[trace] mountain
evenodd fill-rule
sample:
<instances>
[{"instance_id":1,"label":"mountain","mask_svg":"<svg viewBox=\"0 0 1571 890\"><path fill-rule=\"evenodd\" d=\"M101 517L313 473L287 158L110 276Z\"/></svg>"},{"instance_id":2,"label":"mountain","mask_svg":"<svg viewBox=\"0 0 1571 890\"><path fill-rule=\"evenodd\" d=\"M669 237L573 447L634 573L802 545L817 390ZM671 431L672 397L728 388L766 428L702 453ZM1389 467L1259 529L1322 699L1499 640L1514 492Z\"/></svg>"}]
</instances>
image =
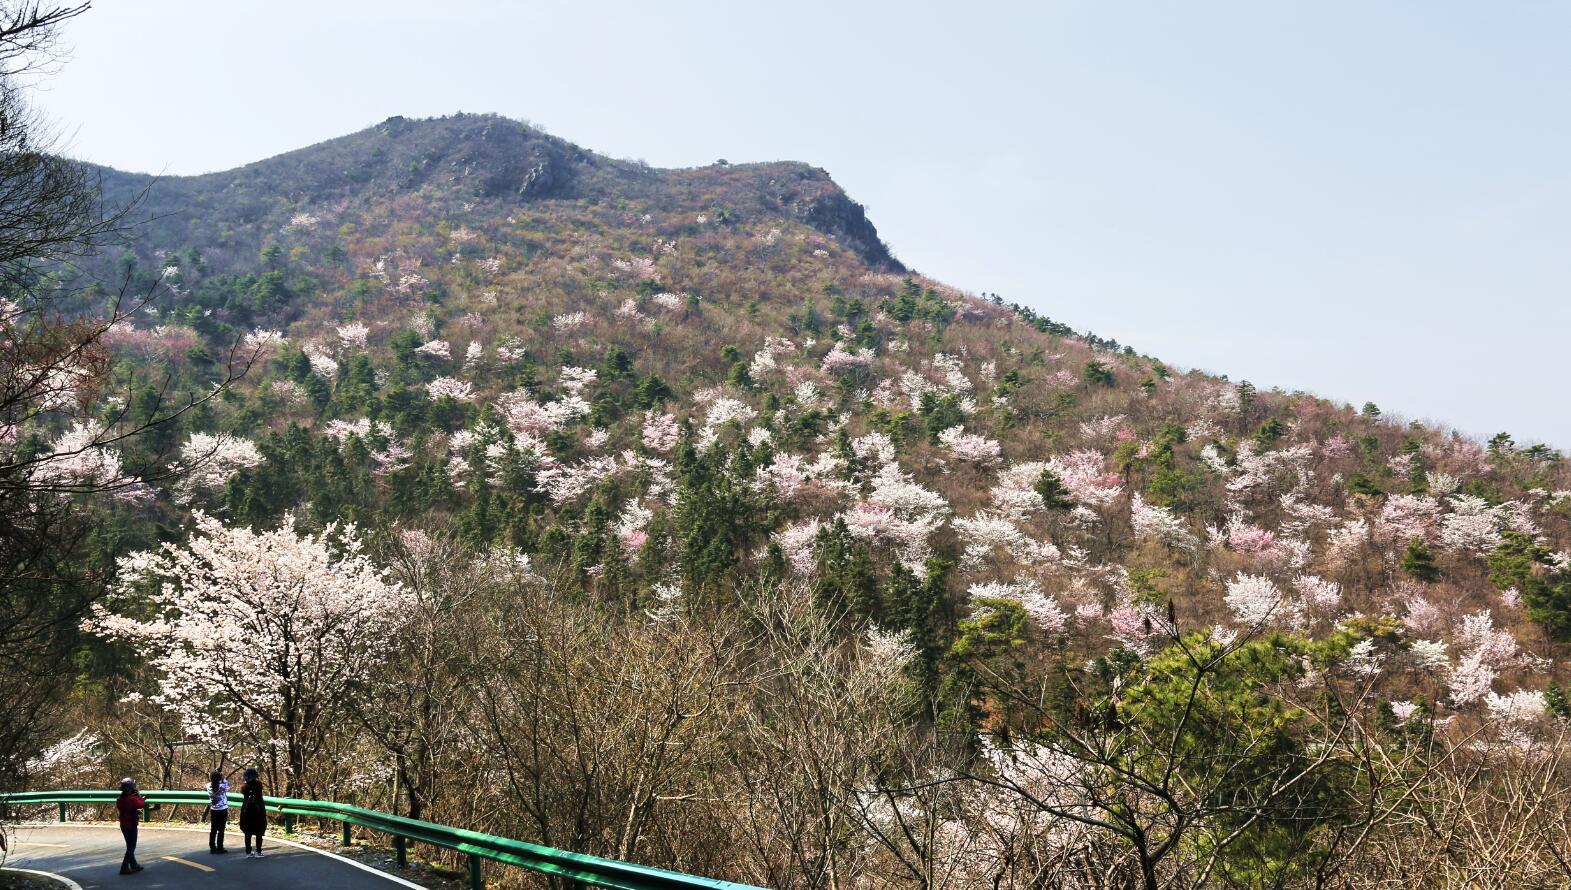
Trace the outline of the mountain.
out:
<instances>
[{"instance_id":1,"label":"mountain","mask_svg":"<svg viewBox=\"0 0 1571 890\"><path fill-rule=\"evenodd\" d=\"M1369 755L1284 811L1207 809L1232 794L1280 793L1264 780L1355 740L1399 748L1452 733L1461 751L1488 732L1509 748L1567 715L1561 647L1571 636L1571 469L1558 453L1497 438L1487 444L1380 412L1190 371L1068 327L1074 305L1008 304L915 274L893 257L862 209L821 170L787 162L663 170L603 157L503 117L462 115L434 120L399 119L232 171L166 179L99 169L107 201L134 204L126 243L86 264L100 301L118 289L161 296L111 336L125 367L144 373L123 405L134 416L174 394L209 392L234 350L261 354L241 384L124 450L130 466L171 448L200 472L143 503L105 505L112 553L184 539L197 509L233 527L318 529L351 521L389 565L450 540L455 564L524 566L550 590L506 585L487 621L470 622L467 604L444 614L467 647L517 654L518 640L554 640L559 666L639 718L588 733L571 683L530 705L560 721L535 750L575 750L552 770L587 770L580 791L550 790L525 814L496 802L495 829L778 886L827 886L900 869L1014 824L1034 844L1087 843L1082 854L955 853L966 882L999 884L988 868L1078 868L1113 848L1105 870L1154 887L1165 855L1200 862L1215 837L1245 838L1226 886L1296 886L1304 863L1353 854L1353 830ZM636 806L606 792L585 738L631 738L633 725L683 735L683 778L655 787L627 778ZM520 756L509 736L539 730L480 694L524 667L469 661L451 695L464 709L461 765ZM983 774L976 798L920 797L936 839L898 850L900 832L873 830L913 801L883 782ZM1176 758L1199 787L1183 817L1129 815L1127 806L1176 807L1192 790L1142 784L1130 795L1057 804L1051 794L1087 793ZM312 786L372 796L375 768L332 752L389 745L344 730L310 762ZM434 760L426 805L466 819L500 775ZM654 677L743 677L689 710L635 692ZM826 755L844 757L844 776L750 773ZM497 638L510 610L539 608L567 610ZM842 845L857 849L853 874L818 883L803 876L831 872ZM1143 848L1154 825L1175 836L1203 824L1206 839ZM1099 807L1085 836L1041 827ZM1064 774L1051 765L1129 755L1130 761ZM1233 673L1194 653L1245 653ZM559 798L603 807L603 830ZM1206 728L1163 722L1201 708ZM594 616L557 639L562 614ZM805 596L814 618L773 596Z\"/></svg>"},{"instance_id":2,"label":"mountain","mask_svg":"<svg viewBox=\"0 0 1571 890\"><path fill-rule=\"evenodd\" d=\"M667 409L702 436L750 441L749 472L790 484L733 555L744 563L770 534L850 514L859 540L900 544L899 533L853 511L892 509L901 522L915 522L906 504L877 505L877 466L894 467L934 493L931 538L894 547L915 567L930 550L968 567L966 581L1007 582L1017 570L1065 577L1088 603L1129 594L1105 570L1164 569L1163 595L1204 621L1224 618L1219 582L1238 572L1316 572L1345 580L1350 607L1392 609L1420 589L1458 609L1499 607L1481 556L1505 532L1523 530L1557 553L1571 543L1571 477L1557 453L1479 442L1299 393L1265 392L1204 373L1184 373L1020 307L978 297L905 271L856 203L820 169L789 162L662 170L604 157L496 115L430 119L392 118L366 130L226 172L170 179L99 170L110 204L134 203L132 238L101 277L130 276L133 292L169 289L143 324L119 332L123 346L200 380L246 331L279 329L289 343L241 389L250 394L204 421L239 435L281 435L291 424L320 436L369 419L386 422L424 458L446 443L548 434L539 458L561 469L587 466L638 446L647 413ZM483 534L533 543L542 525L577 522L591 484L569 498L532 495L500 512L511 519ZM313 498L307 489L248 492L242 472L226 508L249 521L266 521ZM1443 580L1415 582L1390 557L1416 536L1437 549ZM1046 467L1068 485L1074 511L1044 511L1030 490ZM999 548L972 570L964 546L984 547L965 517L998 524ZM386 509L374 485L321 513ZM577 398L585 407L566 421L537 421L531 411ZM1481 527L1465 546L1444 537L1459 508ZM470 493L458 489L440 496L440 509L463 512ZM433 380L451 381L463 399L426 398ZM1333 559L1325 548L1358 530L1363 536Z\"/></svg>"}]
</instances>

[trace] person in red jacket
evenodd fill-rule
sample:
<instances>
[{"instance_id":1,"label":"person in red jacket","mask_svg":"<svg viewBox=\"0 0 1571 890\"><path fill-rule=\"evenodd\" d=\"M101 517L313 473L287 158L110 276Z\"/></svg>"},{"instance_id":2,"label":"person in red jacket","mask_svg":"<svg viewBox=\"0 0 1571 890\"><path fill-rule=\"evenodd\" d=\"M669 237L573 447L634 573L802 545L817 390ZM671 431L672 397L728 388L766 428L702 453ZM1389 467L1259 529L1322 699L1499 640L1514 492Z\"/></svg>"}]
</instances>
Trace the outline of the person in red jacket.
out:
<instances>
[{"instance_id":1,"label":"person in red jacket","mask_svg":"<svg viewBox=\"0 0 1571 890\"><path fill-rule=\"evenodd\" d=\"M135 849L137 842L139 813L147 803L140 794L133 779L125 777L121 784L121 792L116 802L121 831L126 843L126 852L122 861L120 874L125 875L141 871L143 867L138 864L135 857Z\"/></svg>"}]
</instances>

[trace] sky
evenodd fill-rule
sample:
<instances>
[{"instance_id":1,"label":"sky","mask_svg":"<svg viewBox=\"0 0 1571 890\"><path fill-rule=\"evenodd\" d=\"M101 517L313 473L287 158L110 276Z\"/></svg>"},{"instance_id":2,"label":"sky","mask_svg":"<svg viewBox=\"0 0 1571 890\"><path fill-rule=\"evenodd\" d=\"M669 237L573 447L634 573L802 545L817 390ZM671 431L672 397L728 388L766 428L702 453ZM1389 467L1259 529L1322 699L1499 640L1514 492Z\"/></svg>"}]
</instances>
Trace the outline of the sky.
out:
<instances>
[{"instance_id":1,"label":"sky","mask_svg":"<svg viewBox=\"0 0 1571 890\"><path fill-rule=\"evenodd\" d=\"M489 111L525 120L599 153L666 166L791 159L825 168L860 203L905 264L967 291L995 293L1183 368L1201 368L1266 387L1300 390L1485 437L1497 432L1571 451L1571 4L1526 0L1273 3L976 2L507 2L98 0L64 32L72 56L37 98L79 157L125 169L174 175L225 169L363 128L389 117Z\"/></svg>"}]
</instances>

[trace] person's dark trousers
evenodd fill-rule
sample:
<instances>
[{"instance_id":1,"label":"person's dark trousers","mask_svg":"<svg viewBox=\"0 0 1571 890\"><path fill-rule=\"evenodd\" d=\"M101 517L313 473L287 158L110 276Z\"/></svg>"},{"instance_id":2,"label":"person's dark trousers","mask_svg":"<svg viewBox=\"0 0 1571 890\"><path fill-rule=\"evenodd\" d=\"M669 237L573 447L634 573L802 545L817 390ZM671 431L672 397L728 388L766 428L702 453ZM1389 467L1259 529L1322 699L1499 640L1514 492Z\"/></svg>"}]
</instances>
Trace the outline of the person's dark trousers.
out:
<instances>
[{"instance_id":1,"label":"person's dark trousers","mask_svg":"<svg viewBox=\"0 0 1571 890\"><path fill-rule=\"evenodd\" d=\"M211 852L224 852L224 837L229 811L225 810L209 810L210 825L209 842Z\"/></svg>"},{"instance_id":2,"label":"person's dark trousers","mask_svg":"<svg viewBox=\"0 0 1571 890\"><path fill-rule=\"evenodd\" d=\"M126 826L122 824L121 829L126 845L126 850L121 867L122 873L139 868L138 864L134 855L138 837L138 829L136 825Z\"/></svg>"}]
</instances>

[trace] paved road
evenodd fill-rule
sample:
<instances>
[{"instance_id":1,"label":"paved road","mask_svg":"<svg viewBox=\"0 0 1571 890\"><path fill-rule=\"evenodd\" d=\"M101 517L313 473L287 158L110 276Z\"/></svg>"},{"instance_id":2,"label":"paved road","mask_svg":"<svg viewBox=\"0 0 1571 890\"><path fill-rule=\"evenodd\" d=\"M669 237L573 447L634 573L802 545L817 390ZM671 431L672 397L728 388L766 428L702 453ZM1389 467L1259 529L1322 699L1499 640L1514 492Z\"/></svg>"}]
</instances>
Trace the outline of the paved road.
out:
<instances>
[{"instance_id":1,"label":"paved road","mask_svg":"<svg viewBox=\"0 0 1571 890\"><path fill-rule=\"evenodd\" d=\"M317 887L350 890L384 890L420 886L331 854L267 837L264 859L246 859L241 838L231 829L226 841L231 852L221 856L208 853L204 829L141 827L136 855L145 871L125 877L117 874L125 846L116 826L54 825L17 825L11 838L13 848L5 865L55 873L73 879L85 889L135 887L139 890L186 890L192 888L263 890L304 890Z\"/></svg>"}]
</instances>

